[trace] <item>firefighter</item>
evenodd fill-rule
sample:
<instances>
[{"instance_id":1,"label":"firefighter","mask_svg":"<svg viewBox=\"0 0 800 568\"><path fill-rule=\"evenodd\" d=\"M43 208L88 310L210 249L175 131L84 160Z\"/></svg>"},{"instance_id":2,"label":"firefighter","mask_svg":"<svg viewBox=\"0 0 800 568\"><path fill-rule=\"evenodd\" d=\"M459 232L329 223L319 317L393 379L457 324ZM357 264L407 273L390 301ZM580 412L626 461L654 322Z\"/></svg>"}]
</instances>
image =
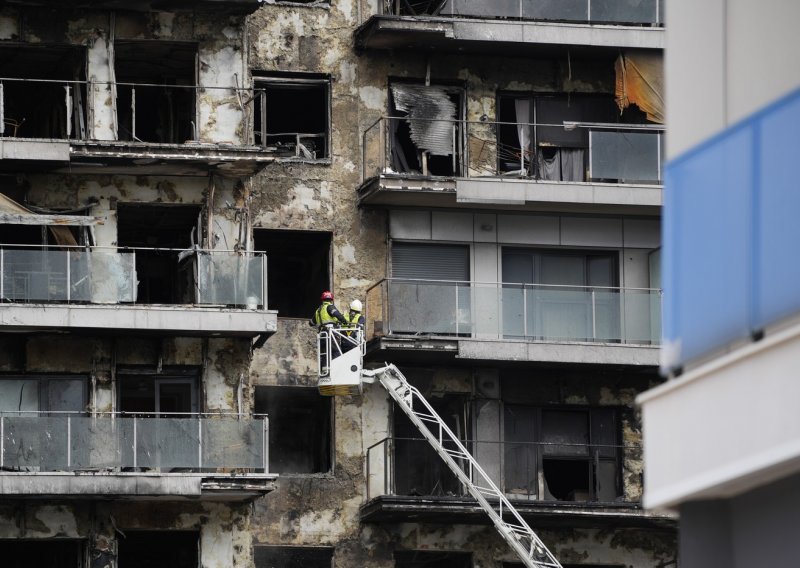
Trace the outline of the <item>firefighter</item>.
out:
<instances>
[{"instance_id":1,"label":"firefighter","mask_svg":"<svg viewBox=\"0 0 800 568\"><path fill-rule=\"evenodd\" d=\"M331 358L327 350L323 350L323 345L327 346L326 342L320 342L320 354L321 374L327 374L330 360L339 356L342 352L337 335L332 329L348 324L345 318L333 303L334 298L331 292L326 290L321 295L321 304L316 310L309 324L317 327L321 333L327 333L330 338L330 348L333 353Z\"/></svg>"},{"instance_id":2,"label":"firefighter","mask_svg":"<svg viewBox=\"0 0 800 568\"><path fill-rule=\"evenodd\" d=\"M365 326L365 318L362 314L362 304L360 300L356 299L351 302L349 311L345 316L347 323L344 327L351 328L343 334L349 339L344 343L342 351L347 352L358 344L364 332Z\"/></svg>"}]
</instances>

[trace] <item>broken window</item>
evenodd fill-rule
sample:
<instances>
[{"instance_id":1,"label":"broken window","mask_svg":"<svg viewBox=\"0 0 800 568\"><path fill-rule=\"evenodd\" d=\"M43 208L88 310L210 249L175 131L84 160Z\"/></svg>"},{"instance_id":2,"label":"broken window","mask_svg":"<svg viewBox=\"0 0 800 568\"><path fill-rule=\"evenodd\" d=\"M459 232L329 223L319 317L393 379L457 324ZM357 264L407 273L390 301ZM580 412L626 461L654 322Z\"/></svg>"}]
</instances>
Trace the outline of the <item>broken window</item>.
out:
<instances>
[{"instance_id":1,"label":"broken window","mask_svg":"<svg viewBox=\"0 0 800 568\"><path fill-rule=\"evenodd\" d=\"M256 250L265 251L268 259L268 271L269 309L278 310L279 317L310 318L318 306L321 292L330 287L330 275L329 260L332 234L330 232L254 229L254 246Z\"/></svg>"},{"instance_id":2,"label":"broken window","mask_svg":"<svg viewBox=\"0 0 800 568\"><path fill-rule=\"evenodd\" d=\"M145 416L174 417L182 417L198 411L198 371L190 369L178 374L146 372L142 369L138 372L132 369L118 371L119 407L120 411Z\"/></svg>"},{"instance_id":3,"label":"broken window","mask_svg":"<svg viewBox=\"0 0 800 568\"><path fill-rule=\"evenodd\" d=\"M263 386L256 387L255 400L255 413L269 415L269 443L270 469L276 473L322 473L330 471L332 446L331 405L332 399L319 396L316 388Z\"/></svg>"},{"instance_id":4,"label":"broken window","mask_svg":"<svg viewBox=\"0 0 800 568\"><path fill-rule=\"evenodd\" d=\"M527 337L558 338L566 340L620 340L620 307L618 253L613 252L551 251L510 247L503 247L502 260L504 334L509 337Z\"/></svg>"},{"instance_id":5,"label":"broken window","mask_svg":"<svg viewBox=\"0 0 800 568\"><path fill-rule=\"evenodd\" d=\"M0 86L0 117L2 121L0 131L4 137L60 139L85 137L86 122L85 117L85 72L86 50L83 46L31 45L5 45L0 48L0 77L4 78Z\"/></svg>"},{"instance_id":6,"label":"broken window","mask_svg":"<svg viewBox=\"0 0 800 568\"><path fill-rule=\"evenodd\" d=\"M539 408L507 403L504 407L504 490L507 495L518 498L563 501L591 501L612 502L620 495L620 479L618 429L615 409L609 408L575 409Z\"/></svg>"},{"instance_id":7,"label":"broken window","mask_svg":"<svg viewBox=\"0 0 800 568\"><path fill-rule=\"evenodd\" d=\"M315 75L282 74L267 76L262 75L253 77L254 87L253 112L254 120L254 142L282 157L295 157L311 160L325 158L330 155L329 142L329 101L330 77Z\"/></svg>"},{"instance_id":8,"label":"broken window","mask_svg":"<svg viewBox=\"0 0 800 568\"><path fill-rule=\"evenodd\" d=\"M123 567L148 568L197 568L199 561L198 555L199 533L194 531L161 530L157 531L135 530L125 529L118 539L118 566Z\"/></svg>"},{"instance_id":9,"label":"broken window","mask_svg":"<svg viewBox=\"0 0 800 568\"><path fill-rule=\"evenodd\" d=\"M471 554L460 552L442 552L420 551L395 551L395 568L471 568Z\"/></svg>"},{"instance_id":10,"label":"broken window","mask_svg":"<svg viewBox=\"0 0 800 568\"><path fill-rule=\"evenodd\" d=\"M83 564L84 552L86 548L86 541L77 539L5 539L0 539L0 557L3 568L80 568Z\"/></svg>"},{"instance_id":11,"label":"broken window","mask_svg":"<svg viewBox=\"0 0 800 568\"><path fill-rule=\"evenodd\" d=\"M395 453L394 458L395 467L394 478L395 494L400 495L425 496L451 496L464 494L461 484L452 472L404 413L395 411L394 420ZM466 443L469 420L469 406L464 395L446 394L442 396L427 397L430 404L461 442ZM454 446L446 449L457 450Z\"/></svg>"},{"instance_id":12,"label":"broken window","mask_svg":"<svg viewBox=\"0 0 800 568\"><path fill-rule=\"evenodd\" d=\"M333 559L333 548L325 547L298 547L255 545L254 550L254 562L256 568L331 568Z\"/></svg>"},{"instance_id":13,"label":"broken window","mask_svg":"<svg viewBox=\"0 0 800 568\"><path fill-rule=\"evenodd\" d=\"M138 282L137 299L139 303L154 304L192 303L195 297L193 286L194 276L191 271L178 265L178 251L189 248L198 241L196 228L199 224L200 206L120 203L117 209L117 243L119 247L141 247L136 250L136 270Z\"/></svg>"},{"instance_id":14,"label":"broken window","mask_svg":"<svg viewBox=\"0 0 800 568\"><path fill-rule=\"evenodd\" d=\"M54 376L35 377L25 376L5 376L0 379L0 412L7 413L17 411L66 411L79 412L84 411L87 401L87 381L86 377Z\"/></svg>"},{"instance_id":15,"label":"broken window","mask_svg":"<svg viewBox=\"0 0 800 568\"><path fill-rule=\"evenodd\" d=\"M455 176L460 174L462 157L462 130L464 89L459 87L393 82L390 86L390 118L388 126L391 151L391 166L393 171L428 176Z\"/></svg>"},{"instance_id":16,"label":"broken window","mask_svg":"<svg viewBox=\"0 0 800 568\"><path fill-rule=\"evenodd\" d=\"M195 91L197 46L193 43L179 42L117 40L114 45L117 94L118 136L119 140L159 143L182 143L197 139L195 130L196 120L195 113L196 95Z\"/></svg>"}]
</instances>

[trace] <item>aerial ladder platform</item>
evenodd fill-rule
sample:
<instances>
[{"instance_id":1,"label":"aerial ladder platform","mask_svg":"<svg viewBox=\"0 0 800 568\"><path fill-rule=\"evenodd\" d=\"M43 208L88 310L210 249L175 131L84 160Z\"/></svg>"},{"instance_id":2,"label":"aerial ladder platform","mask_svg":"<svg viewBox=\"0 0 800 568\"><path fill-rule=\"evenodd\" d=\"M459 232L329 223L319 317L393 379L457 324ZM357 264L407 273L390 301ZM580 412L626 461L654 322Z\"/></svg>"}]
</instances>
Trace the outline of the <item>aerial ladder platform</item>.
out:
<instances>
[{"instance_id":1,"label":"aerial ladder platform","mask_svg":"<svg viewBox=\"0 0 800 568\"><path fill-rule=\"evenodd\" d=\"M381 384L490 518L498 532L528 568L562 568L561 565L471 454L417 389L411 385L395 365L389 364L377 369L363 369L365 342L361 328L331 328L318 332L318 388L321 395L361 395L365 384L377 383Z\"/></svg>"}]
</instances>

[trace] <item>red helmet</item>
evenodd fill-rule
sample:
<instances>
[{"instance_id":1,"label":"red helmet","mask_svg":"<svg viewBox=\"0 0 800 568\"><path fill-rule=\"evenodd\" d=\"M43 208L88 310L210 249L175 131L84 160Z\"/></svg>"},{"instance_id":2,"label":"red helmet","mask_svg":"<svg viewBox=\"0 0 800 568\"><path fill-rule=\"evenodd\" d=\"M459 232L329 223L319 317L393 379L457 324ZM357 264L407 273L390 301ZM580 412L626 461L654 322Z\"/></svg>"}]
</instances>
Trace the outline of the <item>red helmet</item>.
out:
<instances>
[{"instance_id":1,"label":"red helmet","mask_svg":"<svg viewBox=\"0 0 800 568\"><path fill-rule=\"evenodd\" d=\"M333 301L333 296L332 292L325 290L321 295L321 301Z\"/></svg>"}]
</instances>

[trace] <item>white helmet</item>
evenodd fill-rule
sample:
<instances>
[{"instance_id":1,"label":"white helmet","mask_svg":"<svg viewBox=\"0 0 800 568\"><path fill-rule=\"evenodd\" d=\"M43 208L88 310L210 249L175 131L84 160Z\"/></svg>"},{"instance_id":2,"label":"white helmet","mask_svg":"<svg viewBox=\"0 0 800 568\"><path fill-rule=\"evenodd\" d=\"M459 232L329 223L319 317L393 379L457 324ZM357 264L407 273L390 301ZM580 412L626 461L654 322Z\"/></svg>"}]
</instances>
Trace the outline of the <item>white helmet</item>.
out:
<instances>
[{"instance_id":1,"label":"white helmet","mask_svg":"<svg viewBox=\"0 0 800 568\"><path fill-rule=\"evenodd\" d=\"M350 309L353 311L360 312L362 311L362 304L360 300L357 299L352 301L350 305Z\"/></svg>"}]
</instances>

